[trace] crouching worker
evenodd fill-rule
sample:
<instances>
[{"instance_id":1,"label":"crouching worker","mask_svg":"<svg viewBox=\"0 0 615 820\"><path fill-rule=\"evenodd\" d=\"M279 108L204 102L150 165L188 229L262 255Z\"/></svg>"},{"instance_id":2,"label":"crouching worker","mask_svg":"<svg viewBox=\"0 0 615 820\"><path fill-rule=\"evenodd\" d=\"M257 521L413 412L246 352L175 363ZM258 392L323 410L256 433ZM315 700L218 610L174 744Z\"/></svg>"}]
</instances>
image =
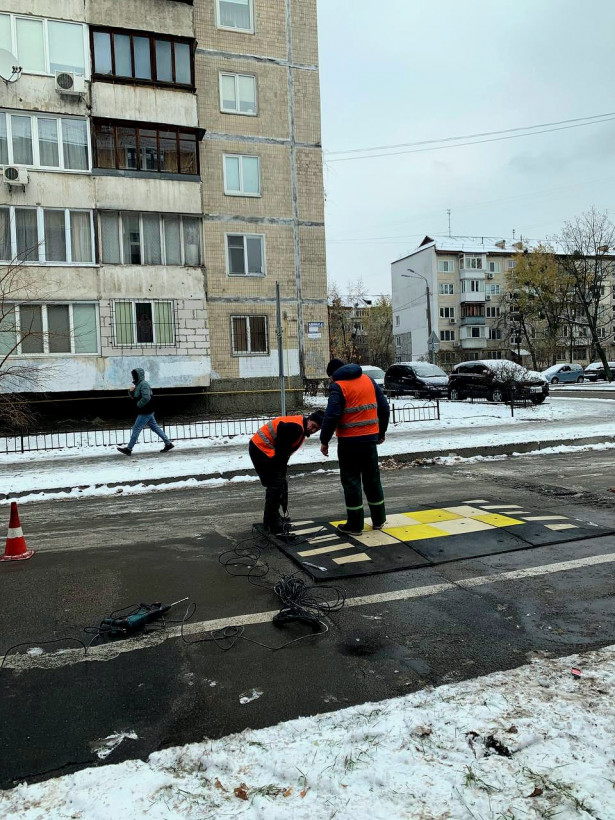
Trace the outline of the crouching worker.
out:
<instances>
[{"instance_id":1,"label":"crouching worker","mask_svg":"<svg viewBox=\"0 0 615 820\"><path fill-rule=\"evenodd\" d=\"M286 475L289 457L299 449L307 437L321 429L324 411L318 410L306 417L301 415L278 417L262 426L252 438L249 445L249 454L262 484L266 490L263 523L265 531L278 536L286 535L283 518L280 513L280 506L286 507L287 485Z\"/></svg>"}]
</instances>

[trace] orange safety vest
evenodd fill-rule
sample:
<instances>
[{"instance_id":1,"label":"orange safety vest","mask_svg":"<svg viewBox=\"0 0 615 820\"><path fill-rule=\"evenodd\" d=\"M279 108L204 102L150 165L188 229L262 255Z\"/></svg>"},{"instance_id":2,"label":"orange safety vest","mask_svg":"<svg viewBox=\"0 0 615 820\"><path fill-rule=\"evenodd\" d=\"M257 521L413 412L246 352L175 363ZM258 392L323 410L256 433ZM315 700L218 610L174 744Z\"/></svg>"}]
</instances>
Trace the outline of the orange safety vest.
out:
<instances>
[{"instance_id":1,"label":"orange safety vest","mask_svg":"<svg viewBox=\"0 0 615 820\"><path fill-rule=\"evenodd\" d=\"M305 439L305 434L303 431L303 415L296 415L294 416L284 416L275 418L260 428L250 440L266 455L272 459L275 455L275 445L277 437L277 429L280 423L295 423L300 425L302 430L301 434L293 444L293 451L299 448Z\"/></svg>"},{"instance_id":2,"label":"orange safety vest","mask_svg":"<svg viewBox=\"0 0 615 820\"><path fill-rule=\"evenodd\" d=\"M345 405L341 419L337 426L336 433L338 437L364 436L379 433L379 425L376 394L374 383L367 375L363 374L357 379L336 381L342 391L345 401Z\"/></svg>"}]
</instances>

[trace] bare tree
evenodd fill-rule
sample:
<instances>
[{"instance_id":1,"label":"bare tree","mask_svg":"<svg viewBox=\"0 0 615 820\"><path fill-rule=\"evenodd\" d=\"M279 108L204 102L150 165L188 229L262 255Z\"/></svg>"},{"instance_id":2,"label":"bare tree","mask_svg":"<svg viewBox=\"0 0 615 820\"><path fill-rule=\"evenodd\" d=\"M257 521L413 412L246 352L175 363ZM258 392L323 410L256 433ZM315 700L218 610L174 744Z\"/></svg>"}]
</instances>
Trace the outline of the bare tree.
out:
<instances>
[{"instance_id":1,"label":"bare tree","mask_svg":"<svg viewBox=\"0 0 615 820\"><path fill-rule=\"evenodd\" d=\"M571 295L574 299L573 312L570 319L574 326L585 329L596 357L602 361L608 381L613 379L603 344L611 336L609 332L611 321L611 274L614 269L615 229L606 212L600 212L593 208L564 225L558 240L563 252L560 261L561 268L570 281Z\"/></svg>"},{"instance_id":2,"label":"bare tree","mask_svg":"<svg viewBox=\"0 0 615 820\"><path fill-rule=\"evenodd\" d=\"M358 319L355 312L364 302L366 298L365 286L360 279L350 284L346 297L341 295L338 286L334 283L330 286L328 295L329 315L330 351L331 357L339 358L347 362L360 361L365 352L362 344L363 340L360 327L361 323Z\"/></svg>"},{"instance_id":3,"label":"bare tree","mask_svg":"<svg viewBox=\"0 0 615 820\"><path fill-rule=\"evenodd\" d=\"M392 298L387 295L380 295L368 309L365 324L367 340L368 362L385 370L391 365L393 359L393 325Z\"/></svg>"}]
</instances>

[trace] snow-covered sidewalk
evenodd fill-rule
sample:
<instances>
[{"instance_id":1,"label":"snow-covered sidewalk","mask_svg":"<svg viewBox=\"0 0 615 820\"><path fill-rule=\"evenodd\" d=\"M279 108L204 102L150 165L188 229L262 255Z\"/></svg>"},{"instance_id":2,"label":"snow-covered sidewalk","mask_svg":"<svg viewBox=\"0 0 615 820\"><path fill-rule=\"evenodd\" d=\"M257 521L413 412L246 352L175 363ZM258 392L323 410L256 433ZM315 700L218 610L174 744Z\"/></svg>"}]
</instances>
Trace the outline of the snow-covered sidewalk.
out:
<instances>
[{"instance_id":1,"label":"snow-covered sidewalk","mask_svg":"<svg viewBox=\"0 0 615 820\"><path fill-rule=\"evenodd\" d=\"M105 820L116 817L126 820L184 820L210 818L257 818L264 820L335 820L411 818L415 820L534 820L541 818L615 820L615 726L613 703L615 684L615 646L567 658L536 660L526 666L377 703L371 703L240 734L154 753L144 762L137 760L90 769L40 784L23 785L0 795L0 816L20 820ZM101 758L119 738L101 739ZM245 709L248 723L250 703L241 706L238 698L237 708ZM131 732L125 731L123 743L130 743ZM572 675L571 668L579 668L580 677Z\"/></svg>"},{"instance_id":2,"label":"snow-covered sidewalk","mask_svg":"<svg viewBox=\"0 0 615 820\"><path fill-rule=\"evenodd\" d=\"M0 456L0 494L8 498L19 494L21 502L41 499L40 491L45 491L47 497L61 498L113 494L119 491L128 493L151 492L158 486L163 489L231 480L239 481L256 480L248 454L249 435L180 442L172 452L162 455L158 443L138 445L130 458L122 456L113 448L92 448L7 455ZM580 439L599 438L607 442L615 440L615 407L609 399L574 399L551 400L541 406L516 409L512 418L509 408L503 405L441 402L441 421L414 422L392 425L380 450L380 456L448 456L457 453L475 456L499 446L525 445L529 442L571 444ZM314 437L290 460L293 465L308 465L310 469L330 469L335 467L335 449L327 460L319 452L318 440Z\"/></svg>"}]
</instances>

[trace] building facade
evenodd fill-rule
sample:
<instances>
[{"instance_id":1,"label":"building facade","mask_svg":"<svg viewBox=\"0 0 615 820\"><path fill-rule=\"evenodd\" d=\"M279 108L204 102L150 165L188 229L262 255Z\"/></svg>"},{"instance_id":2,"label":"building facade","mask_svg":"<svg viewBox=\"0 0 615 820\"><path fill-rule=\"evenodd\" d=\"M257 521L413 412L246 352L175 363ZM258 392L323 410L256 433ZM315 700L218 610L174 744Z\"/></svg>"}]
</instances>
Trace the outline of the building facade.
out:
<instances>
[{"instance_id":1,"label":"building facade","mask_svg":"<svg viewBox=\"0 0 615 820\"><path fill-rule=\"evenodd\" d=\"M274 283L280 283L287 376L322 375L327 359L326 333L319 339L306 338L308 322L327 320L316 3L296 0L75 0L32 0L25 14L23 0L0 0L0 47L12 53L23 70L0 88L0 266L16 272L19 287L4 292L0 350L16 348L12 360L40 374L26 389L49 392L104 391L122 388L132 367L142 366L157 387L232 391L268 385L278 374Z\"/></svg>"},{"instance_id":2,"label":"building facade","mask_svg":"<svg viewBox=\"0 0 615 820\"><path fill-rule=\"evenodd\" d=\"M507 292L506 275L515 267L517 254L527 248L526 243L490 237L445 237L434 239L427 236L414 252L391 263L392 284L394 349L396 361L433 360L446 368L465 360L511 358L528 365L531 361L529 351L524 349L521 333L510 320L511 313L506 306ZM560 359L587 363L592 357L589 336L585 327L572 325L562 327L561 346L556 353ZM614 351L611 328L602 327L601 332L609 357ZM427 339L437 337L437 351L431 351ZM604 302L612 300L611 293L602 294ZM601 309L612 312L612 307L605 305Z\"/></svg>"}]
</instances>

